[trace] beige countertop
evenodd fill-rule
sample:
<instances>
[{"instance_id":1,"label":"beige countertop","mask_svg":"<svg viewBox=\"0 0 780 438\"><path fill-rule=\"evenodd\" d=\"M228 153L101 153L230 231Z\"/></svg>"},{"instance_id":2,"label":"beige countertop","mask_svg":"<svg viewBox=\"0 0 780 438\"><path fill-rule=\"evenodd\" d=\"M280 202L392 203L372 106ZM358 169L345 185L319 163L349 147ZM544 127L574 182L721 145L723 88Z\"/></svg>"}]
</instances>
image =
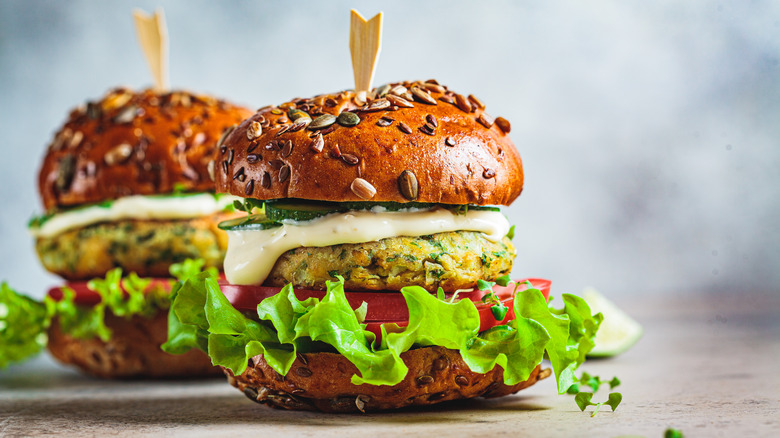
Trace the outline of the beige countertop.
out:
<instances>
[{"instance_id":1,"label":"beige countertop","mask_svg":"<svg viewBox=\"0 0 780 438\"><path fill-rule=\"evenodd\" d=\"M88 378L53 363L47 356L0 372L0 436L22 436L47 434L117 436L170 435L193 436L328 436L433 436L575 436L590 437L633 436L662 437L667 426L681 429L687 437L731 437L780 436L780 293L745 293L741 296L715 295L656 296L617 300L619 305L638 319L645 327L645 337L632 349L617 358L588 361L581 369L608 379L616 374L622 381L623 402L615 413L605 406L595 417L579 411L571 395L557 395L551 378L515 395L496 400L478 400L382 414L342 415L278 411L251 402L221 379L202 381L104 381ZM593 399L605 400L608 391L602 390Z\"/></svg>"}]
</instances>

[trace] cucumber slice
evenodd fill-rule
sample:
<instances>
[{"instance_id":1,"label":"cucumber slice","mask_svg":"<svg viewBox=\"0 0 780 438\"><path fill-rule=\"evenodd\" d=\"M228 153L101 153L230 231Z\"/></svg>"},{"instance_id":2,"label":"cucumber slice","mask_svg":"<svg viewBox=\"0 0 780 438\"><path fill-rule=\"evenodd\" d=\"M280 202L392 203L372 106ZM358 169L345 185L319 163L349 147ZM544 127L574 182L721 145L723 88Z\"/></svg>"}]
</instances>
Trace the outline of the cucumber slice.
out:
<instances>
[{"instance_id":1,"label":"cucumber slice","mask_svg":"<svg viewBox=\"0 0 780 438\"><path fill-rule=\"evenodd\" d=\"M460 206L462 205L455 205L455 210L460 213L464 213L468 210L487 211L493 211L497 212L500 211L500 207L490 206L468 205ZM451 206L445 204L441 207L453 209L449 207Z\"/></svg>"},{"instance_id":2,"label":"cucumber slice","mask_svg":"<svg viewBox=\"0 0 780 438\"><path fill-rule=\"evenodd\" d=\"M584 291L582 296L594 314L600 312L604 315L604 319L595 336L595 346L592 351L588 353L588 357L609 357L617 355L626 351L640 339L643 333L642 326L620 309L613 303L594 289L590 288Z\"/></svg>"},{"instance_id":3,"label":"cucumber slice","mask_svg":"<svg viewBox=\"0 0 780 438\"><path fill-rule=\"evenodd\" d=\"M456 213L464 213L467 209L478 210L499 211L499 207L488 206L458 205L411 202L407 203L393 202L335 202L315 201L300 199L281 199L277 200L270 200L265 202L265 213L270 220L275 221L289 220L300 221L306 221L318 218L329 214L350 211L370 210L378 206L388 211L398 211L412 208L425 209L440 207L448 209Z\"/></svg>"},{"instance_id":4,"label":"cucumber slice","mask_svg":"<svg viewBox=\"0 0 780 438\"><path fill-rule=\"evenodd\" d=\"M218 228L227 231L252 230L263 230L281 226L281 224L271 220L264 214L254 214L250 215L223 221L218 224Z\"/></svg>"},{"instance_id":5,"label":"cucumber slice","mask_svg":"<svg viewBox=\"0 0 780 438\"><path fill-rule=\"evenodd\" d=\"M336 203L284 202L266 202L265 208L265 212L268 218L273 221L291 220L298 221L306 221L337 212L347 211L348 209Z\"/></svg>"}]
</instances>

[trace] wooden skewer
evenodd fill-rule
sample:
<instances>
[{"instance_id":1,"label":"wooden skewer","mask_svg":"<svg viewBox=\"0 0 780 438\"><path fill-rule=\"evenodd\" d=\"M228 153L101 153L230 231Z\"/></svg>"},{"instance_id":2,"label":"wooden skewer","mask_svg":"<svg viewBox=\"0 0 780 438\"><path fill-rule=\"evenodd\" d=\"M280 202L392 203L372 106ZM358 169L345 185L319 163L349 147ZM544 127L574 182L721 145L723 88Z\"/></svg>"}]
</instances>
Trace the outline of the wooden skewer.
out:
<instances>
[{"instance_id":1,"label":"wooden skewer","mask_svg":"<svg viewBox=\"0 0 780 438\"><path fill-rule=\"evenodd\" d=\"M162 9L157 9L153 15L146 14L144 11L137 9L133 11L133 16L139 41L153 76L156 90L161 92L167 91L169 87L168 64L168 36Z\"/></svg>"},{"instance_id":2,"label":"wooden skewer","mask_svg":"<svg viewBox=\"0 0 780 438\"><path fill-rule=\"evenodd\" d=\"M366 22L360 13L353 9L351 13L350 38L349 42L355 83L355 91L359 99L365 101L367 93L371 90L371 86L381 48L382 22L382 11Z\"/></svg>"}]
</instances>

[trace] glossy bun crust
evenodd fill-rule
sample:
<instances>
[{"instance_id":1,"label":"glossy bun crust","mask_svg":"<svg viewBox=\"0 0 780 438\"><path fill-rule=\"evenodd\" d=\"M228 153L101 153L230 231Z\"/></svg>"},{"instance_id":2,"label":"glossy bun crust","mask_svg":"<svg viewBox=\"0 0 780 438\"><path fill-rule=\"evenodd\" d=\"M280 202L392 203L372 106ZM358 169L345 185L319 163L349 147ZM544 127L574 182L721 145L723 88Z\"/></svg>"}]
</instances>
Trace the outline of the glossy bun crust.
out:
<instances>
[{"instance_id":1,"label":"glossy bun crust","mask_svg":"<svg viewBox=\"0 0 780 438\"><path fill-rule=\"evenodd\" d=\"M252 115L252 111L213 98L180 91L161 94L148 90L137 92L120 88L110 92L100 100L72 111L68 120L56 135L44 159L39 176L39 189L46 211L88 203L94 203L130 195L145 195L171 193L175 187L190 191L211 191L214 187L207 168L223 130Z\"/></svg>"},{"instance_id":2,"label":"glossy bun crust","mask_svg":"<svg viewBox=\"0 0 780 438\"><path fill-rule=\"evenodd\" d=\"M358 369L343 356L335 353L319 353L299 354L286 376L281 376L268 366L261 355L253 358L245 372L239 376L234 376L229 370L225 370L230 383L254 401L278 408L297 410L315 410L327 412L361 412L395 409L412 406L427 405L453 400L481 397L492 398L512 394L549 376L552 372L537 365L527 380L510 386L503 384L503 369L498 365L490 372L482 374L471 371L456 350L435 346L415 349L402 353L401 357L409 370L403 381L393 386L353 385L350 380Z\"/></svg>"},{"instance_id":3,"label":"glossy bun crust","mask_svg":"<svg viewBox=\"0 0 780 438\"><path fill-rule=\"evenodd\" d=\"M352 91L294 100L275 107L263 108L232 131L220 146L215 167L217 191L258 199L295 198L332 201L381 201L508 205L520 194L523 184L523 173L520 157L509 137L510 123L501 117L494 119L486 113L484 105L476 97L457 94L433 80L423 82L407 82L382 86L371 91L363 103Z\"/></svg>"},{"instance_id":4,"label":"glossy bun crust","mask_svg":"<svg viewBox=\"0 0 780 438\"><path fill-rule=\"evenodd\" d=\"M78 339L63 333L55 319L49 330L49 338L47 347L52 355L62 363L76 366L86 373L94 376L106 378L180 378L214 375L220 375L220 369L212 365L209 356L198 350L193 350L181 355L173 355L163 352L160 347L167 339L167 311L161 311L151 318L135 316L127 320L107 312L105 322L107 327L113 331L110 341L104 342L98 338Z\"/></svg>"}]
</instances>

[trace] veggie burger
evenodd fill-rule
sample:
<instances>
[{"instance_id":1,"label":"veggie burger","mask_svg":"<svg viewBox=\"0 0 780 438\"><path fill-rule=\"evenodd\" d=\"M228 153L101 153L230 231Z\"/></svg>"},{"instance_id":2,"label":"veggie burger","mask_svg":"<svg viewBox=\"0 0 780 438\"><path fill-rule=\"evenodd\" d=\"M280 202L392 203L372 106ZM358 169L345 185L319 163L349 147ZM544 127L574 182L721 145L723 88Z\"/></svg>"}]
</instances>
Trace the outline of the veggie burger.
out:
<instances>
[{"instance_id":1,"label":"veggie burger","mask_svg":"<svg viewBox=\"0 0 780 438\"><path fill-rule=\"evenodd\" d=\"M177 354L199 347L224 369L230 383L254 401L279 408L336 412L383 410L476 397L496 397L511 394L551 375L551 369L541 369L542 357L549 357L561 394L575 381L574 371L584 359L600 321L580 298L564 294L562 311L548 307L549 281L536 279L511 281L509 277L517 248L512 244L513 228L497 206L513 203L524 187L520 156L509 138L510 122L489 116L479 98L458 94L434 80L386 84L369 92L364 101L352 91L316 96L261 109L239 125L223 141L215 159L216 191L241 197L234 206L247 214L221 223L229 238L223 281L212 273L200 273L175 287L165 350Z\"/></svg>"},{"instance_id":2,"label":"veggie burger","mask_svg":"<svg viewBox=\"0 0 780 438\"><path fill-rule=\"evenodd\" d=\"M166 340L168 295L171 284L169 270L173 264L190 259L200 260L198 268L221 267L227 240L216 224L232 215L231 196L214 195L208 165L224 130L252 114L248 110L211 97L180 91L160 93L150 90L136 92L119 87L98 100L76 109L55 136L43 160L39 176L39 188L46 214L32 219L29 227L36 240L36 249L44 268L68 281L64 287L52 289L48 295L57 301L48 333L48 348L54 357L94 375L106 377L201 375L214 372L208 358L198 352L182 357L163 353L158 346ZM124 279L122 273L133 273Z\"/></svg>"}]
</instances>

